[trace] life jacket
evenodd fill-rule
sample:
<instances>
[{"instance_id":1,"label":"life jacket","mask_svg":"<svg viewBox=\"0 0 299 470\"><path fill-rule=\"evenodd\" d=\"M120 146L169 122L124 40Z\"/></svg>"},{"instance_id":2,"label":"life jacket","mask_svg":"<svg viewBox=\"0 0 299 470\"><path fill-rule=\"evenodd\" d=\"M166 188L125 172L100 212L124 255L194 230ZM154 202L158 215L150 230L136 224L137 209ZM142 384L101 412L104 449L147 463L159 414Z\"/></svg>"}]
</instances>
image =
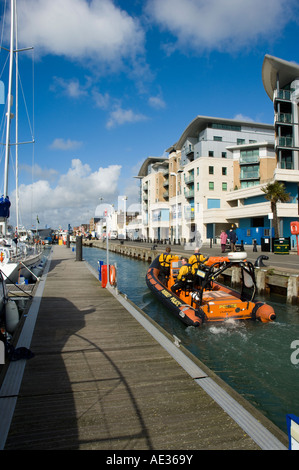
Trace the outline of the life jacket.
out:
<instances>
[{"instance_id":1,"label":"life jacket","mask_svg":"<svg viewBox=\"0 0 299 470\"><path fill-rule=\"evenodd\" d=\"M181 267L179 273L177 277L177 280L180 280L184 282L193 280L192 267L192 265L188 263Z\"/></svg>"},{"instance_id":2,"label":"life jacket","mask_svg":"<svg viewBox=\"0 0 299 470\"><path fill-rule=\"evenodd\" d=\"M159 262L161 266L166 267L170 267L170 265L172 257L173 256L166 252L164 253L162 253L159 257Z\"/></svg>"},{"instance_id":3,"label":"life jacket","mask_svg":"<svg viewBox=\"0 0 299 470\"><path fill-rule=\"evenodd\" d=\"M198 269L200 264L205 260L205 257L200 253L194 253L189 259L189 264L190 264L192 268L192 272L194 275L197 269Z\"/></svg>"}]
</instances>

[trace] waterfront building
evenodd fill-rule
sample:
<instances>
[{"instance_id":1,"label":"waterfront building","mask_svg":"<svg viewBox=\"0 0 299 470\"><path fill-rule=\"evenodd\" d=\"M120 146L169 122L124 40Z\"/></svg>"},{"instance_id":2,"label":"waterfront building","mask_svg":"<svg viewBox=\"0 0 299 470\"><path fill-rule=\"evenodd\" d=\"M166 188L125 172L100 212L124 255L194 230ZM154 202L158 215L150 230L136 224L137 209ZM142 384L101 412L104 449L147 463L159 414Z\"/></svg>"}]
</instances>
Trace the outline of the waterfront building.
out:
<instances>
[{"instance_id":1,"label":"waterfront building","mask_svg":"<svg viewBox=\"0 0 299 470\"><path fill-rule=\"evenodd\" d=\"M252 245L254 239L259 244L273 235L271 207L262 189L268 183L275 180L284 182L287 191L290 195L290 202L277 204L280 233L281 237L290 237L290 222L298 219L299 147L298 116L299 88L299 65L266 55L264 61L262 72L263 85L274 106L274 125L247 121L201 116L197 116L186 128L176 143L167 149L168 157L150 157L145 160L138 174L141 184L143 238L161 241L167 239L184 243L199 238L205 242L211 239L216 240L222 229L228 230L232 226L237 227L238 240Z\"/></svg>"},{"instance_id":2,"label":"waterfront building","mask_svg":"<svg viewBox=\"0 0 299 470\"><path fill-rule=\"evenodd\" d=\"M293 62L289 62L266 54L264 60L262 70L262 78L264 87L267 94L273 103L274 109L275 145L275 151L277 162L274 172L273 179L285 183L286 190L291 197L290 203L284 204L278 204L278 215L280 222L280 230L281 236L290 236L290 222L298 219L298 195L299 173L299 141L298 118L299 88L299 65ZM293 236L293 243L295 243L295 236Z\"/></svg>"}]
</instances>

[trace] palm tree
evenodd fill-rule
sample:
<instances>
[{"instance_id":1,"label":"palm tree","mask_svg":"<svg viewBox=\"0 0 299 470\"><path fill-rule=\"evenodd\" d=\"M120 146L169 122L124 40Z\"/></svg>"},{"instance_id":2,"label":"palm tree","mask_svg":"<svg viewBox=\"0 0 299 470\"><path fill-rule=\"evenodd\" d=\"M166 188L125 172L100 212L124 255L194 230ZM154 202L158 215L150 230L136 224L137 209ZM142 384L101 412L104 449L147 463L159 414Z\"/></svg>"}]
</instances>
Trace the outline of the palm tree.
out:
<instances>
[{"instance_id":1,"label":"palm tree","mask_svg":"<svg viewBox=\"0 0 299 470\"><path fill-rule=\"evenodd\" d=\"M279 233L277 213L277 203L280 202L284 203L290 201L290 194L286 193L284 184L275 180L273 183L269 183L264 187L260 189L265 193L265 198L270 201L271 205L271 210L273 214L274 237L277 238L279 237Z\"/></svg>"}]
</instances>

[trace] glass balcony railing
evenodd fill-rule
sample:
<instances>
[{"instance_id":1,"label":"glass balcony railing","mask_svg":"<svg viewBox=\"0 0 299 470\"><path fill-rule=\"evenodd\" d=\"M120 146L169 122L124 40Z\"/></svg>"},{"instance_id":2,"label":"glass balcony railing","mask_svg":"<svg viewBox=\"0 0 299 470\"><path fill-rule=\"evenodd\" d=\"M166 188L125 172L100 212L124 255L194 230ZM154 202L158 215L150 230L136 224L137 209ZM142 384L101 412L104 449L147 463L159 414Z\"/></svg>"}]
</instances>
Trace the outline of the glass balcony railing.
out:
<instances>
[{"instance_id":1,"label":"glass balcony railing","mask_svg":"<svg viewBox=\"0 0 299 470\"><path fill-rule=\"evenodd\" d=\"M241 153L240 160L240 164L248 164L259 163L259 155L242 155Z\"/></svg>"},{"instance_id":2,"label":"glass balcony railing","mask_svg":"<svg viewBox=\"0 0 299 470\"><path fill-rule=\"evenodd\" d=\"M293 147L293 138L291 137L279 137L278 140L278 146L285 147Z\"/></svg>"},{"instance_id":3,"label":"glass balcony railing","mask_svg":"<svg viewBox=\"0 0 299 470\"><path fill-rule=\"evenodd\" d=\"M240 178L240 180L259 179L260 175L258 170L254 170L250 171L241 171Z\"/></svg>"},{"instance_id":4,"label":"glass balcony railing","mask_svg":"<svg viewBox=\"0 0 299 470\"><path fill-rule=\"evenodd\" d=\"M194 196L194 189L190 190L185 190L184 193L185 197L188 198L193 198Z\"/></svg>"},{"instance_id":5,"label":"glass balcony railing","mask_svg":"<svg viewBox=\"0 0 299 470\"><path fill-rule=\"evenodd\" d=\"M191 174L189 175L184 178L185 184L189 184L194 183L194 174Z\"/></svg>"},{"instance_id":6,"label":"glass balcony railing","mask_svg":"<svg viewBox=\"0 0 299 470\"><path fill-rule=\"evenodd\" d=\"M290 100L291 95L291 91L289 90L279 90L277 93L277 98L280 99L286 100Z\"/></svg>"},{"instance_id":7,"label":"glass balcony railing","mask_svg":"<svg viewBox=\"0 0 299 470\"><path fill-rule=\"evenodd\" d=\"M291 124L292 122L292 114L290 113L278 113L276 116L276 118L277 122Z\"/></svg>"}]
</instances>

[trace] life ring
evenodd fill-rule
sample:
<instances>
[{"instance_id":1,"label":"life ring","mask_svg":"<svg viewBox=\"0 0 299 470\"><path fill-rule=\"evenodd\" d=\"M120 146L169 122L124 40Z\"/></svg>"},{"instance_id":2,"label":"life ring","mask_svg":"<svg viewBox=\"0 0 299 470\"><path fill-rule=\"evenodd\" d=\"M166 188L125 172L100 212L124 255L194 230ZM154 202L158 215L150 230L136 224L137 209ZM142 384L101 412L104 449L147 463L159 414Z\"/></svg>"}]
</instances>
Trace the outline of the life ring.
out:
<instances>
[{"instance_id":1,"label":"life ring","mask_svg":"<svg viewBox=\"0 0 299 470\"><path fill-rule=\"evenodd\" d=\"M6 264L9 260L10 256L9 252L7 248L1 248L0 251L0 261L1 265L2 265Z\"/></svg>"},{"instance_id":2,"label":"life ring","mask_svg":"<svg viewBox=\"0 0 299 470\"><path fill-rule=\"evenodd\" d=\"M116 270L114 265L110 265L109 268L109 284L113 286L115 284L116 280ZM107 269L107 265L103 265L101 269L102 279L102 287L105 288L108 282L108 276Z\"/></svg>"},{"instance_id":3,"label":"life ring","mask_svg":"<svg viewBox=\"0 0 299 470\"><path fill-rule=\"evenodd\" d=\"M114 265L110 265L109 275L110 285L114 285L116 281L116 270Z\"/></svg>"}]
</instances>

